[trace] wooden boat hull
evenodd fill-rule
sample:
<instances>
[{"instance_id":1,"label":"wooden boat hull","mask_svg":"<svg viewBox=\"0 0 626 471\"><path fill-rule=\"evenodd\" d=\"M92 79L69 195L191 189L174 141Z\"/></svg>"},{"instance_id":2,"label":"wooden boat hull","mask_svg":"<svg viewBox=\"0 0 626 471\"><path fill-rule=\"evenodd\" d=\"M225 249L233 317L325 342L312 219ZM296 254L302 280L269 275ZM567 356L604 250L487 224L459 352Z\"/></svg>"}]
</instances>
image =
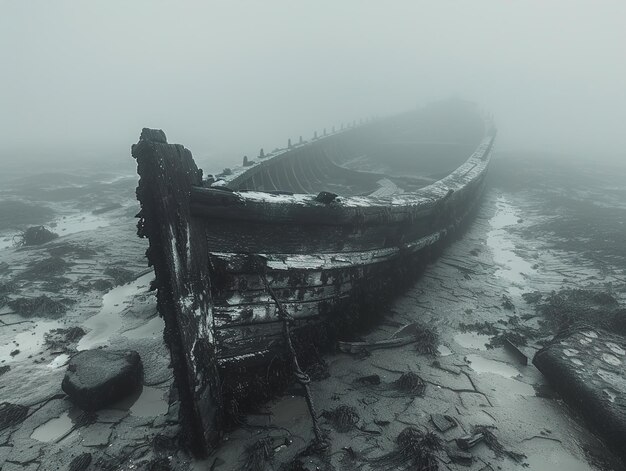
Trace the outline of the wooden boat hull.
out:
<instances>
[{"instance_id":1,"label":"wooden boat hull","mask_svg":"<svg viewBox=\"0 0 626 471\"><path fill-rule=\"evenodd\" d=\"M265 399L289 381L289 364L286 360L283 324L268 285L292 317L293 342L305 366L343 335L354 332L376 318L389 298L406 287L449 238L467 222L480 201L494 136L484 137L467 160L444 178L410 193L342 196L306 194L275 194L250 190L250 184L269 185L283 172L283 182L290 183L288 169L306 168L313 155L334 169L326 160L330 149L358 152L373 133L366 127L293 149L289 149L257 165L254 170L235 170L224 184L207 187L188 150L178 145L168 144L162 131L144 130L133 151L141 178L137 193L142 206L138 234L150 239L149 261L155 267L158 308L166 323L165 339L171 351L176 380L181 397L181 416L191 447L198 453L210 449L217 442L225 417L235 414L249 403ZM357 175L354 192L371 184L372 174ZM294 179L303 190L310 187L312 179Z\"/></svg>"}]
</instances>

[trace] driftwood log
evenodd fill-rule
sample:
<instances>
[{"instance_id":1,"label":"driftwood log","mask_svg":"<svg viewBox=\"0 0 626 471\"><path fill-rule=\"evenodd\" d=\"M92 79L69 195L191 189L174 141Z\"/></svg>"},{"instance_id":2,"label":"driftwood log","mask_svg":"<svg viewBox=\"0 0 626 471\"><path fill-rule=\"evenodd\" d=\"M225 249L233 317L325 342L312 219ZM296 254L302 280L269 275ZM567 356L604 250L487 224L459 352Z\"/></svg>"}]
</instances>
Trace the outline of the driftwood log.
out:
<instances>
[{"instance_id":1,"label":"driftwood log","mask_svg":"<svg viewBox=\"0 0 626 471\"><path fill-rule=\"evenodd\" d=\"M596 328L584 327L557 336L552 343L536 353L533 362L569 405L580 413L588 423L622 459L626 459L626 372L625 368L626 356L626 341L624 337Z\"/></svg>"}]
</instances>

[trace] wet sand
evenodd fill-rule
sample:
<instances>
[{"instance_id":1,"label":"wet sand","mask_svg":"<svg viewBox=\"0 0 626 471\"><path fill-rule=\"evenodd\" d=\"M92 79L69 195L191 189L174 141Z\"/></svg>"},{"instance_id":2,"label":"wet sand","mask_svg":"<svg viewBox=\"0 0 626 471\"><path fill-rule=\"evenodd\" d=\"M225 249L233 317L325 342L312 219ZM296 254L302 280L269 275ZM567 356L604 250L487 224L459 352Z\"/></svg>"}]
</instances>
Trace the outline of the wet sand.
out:
<instances>
[{"instance_id":1,"label":"wet sand","mask_svg":"<svg viewBox=\"0 0 626 471\"><path fill-rule=\"evenodd\" d=\"M517 175L518 188L502 176L517 170L511 161L495 160L490 185L477 218L460 240L454 242L405 295L389 304L379 326L364 336L371 341L391 336L400 325L420 321L436 329L439 335L438 356L420 355L413 345L371 352L367 357L336 353L325 357L330 377L310 384L318 412L329 411L342 405L353 406L359 418L353 430L338 433L326 419L320 420L332 446L324 458L300 457L304 469L379 469L370 460L394 449L394 440L407 425L433 431L432 413L451 415L459 425L439 435L447 446L476 426L489 426L505 450L525 456L518 461L481 443L471 450L474 460L470 466L453 463L445 452L439 454L440 469L571 470L620 469L603 445L562 401L545 393L545 380L532 364L523 365L505 349L488 347L495 335L472 327L485 322L499 333L521 328L537 329L541 334L520 349L530 357L552 333L541 329L535 308L521 296L526 293L544 293L569 287L609 286L622 304L626 301L625 266L616 254L612 264L602 260L602 249L581 253L572 239L588 237L593 245L594 233L569 235L546 229L546 224L568 217L558 206L546 206L546 197L555 194L592 200L615 213L616 225L623 216L623 188L613 183L613 175L589 180L581 169L570 178L548 168L534 171L544 179L523 181L531 176ZM226 434L221 448L205 462L193 461L177 447L176 394L171 392L172 379L168 355L161 338L162 323L156 314L154 296L146 291L151 277L145 274L145 242L136 238L129 205L99 216L106 223L62 237L42 248L0 249L0 262L6 262L0 281L16 283L8 298L44 295L66 299L67 312L58 318L23 318L5 305L0 308L0 365L11 368L0 376L0 401L29 406L27 419L0 431L0 466L4 469L34 470L67 469L71 460L88 452L92 457L91 469L212 469L224 471L243 467L245 450L260 439L270 437L274 458L264 466L274 470L289 462L311 442L312 433L306 404L297 386L244 420L246 424ZM89 417L69 402L60 389L65 364L74 351L95 347L138 350L145 366L145 386L139 395ZM71 245L89 248L96 254L69 253L63 257L69 265L54 284L19 277L30 265L49 256L49 248ZM82 327L87 333L63 351L49 346L44 335L56 328ZM136 276L134 281L98 292L93 282L109 279L103 271L110 266L122 266ZM416 372L426 383L423 397L398 391L391 385L405 372ZM364 384L356 379L378 374L380 385Z\"/></svg>"}]
</instances>

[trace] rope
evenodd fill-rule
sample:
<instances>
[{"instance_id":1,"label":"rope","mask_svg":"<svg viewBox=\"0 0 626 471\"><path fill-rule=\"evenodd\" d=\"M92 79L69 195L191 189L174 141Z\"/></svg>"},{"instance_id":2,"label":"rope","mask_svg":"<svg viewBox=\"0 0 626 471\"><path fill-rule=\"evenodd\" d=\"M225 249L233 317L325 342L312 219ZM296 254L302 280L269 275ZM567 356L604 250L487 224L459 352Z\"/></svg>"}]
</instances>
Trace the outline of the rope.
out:
<instances>
[{"instance_id":1,"label":"rope","mask_svg":"<svg viewBox=\"0 0 626 471\"><path fill-rule=\"evenodd\" d=\"M266 288L276 305L279 317L283 323L283 333L285 342L291 361L294 375L297 382L303 387L307 404L312 421L312 426L316 443L323 447L327 446L318 423L318 416L310 389L310 385L311 379L300 367L295 349L292 342L291 337L290 325L294 319L287 311L271 287L267 279L264 269L264 265L260 264L259 274Z\"/></svg>"}]
</instances>

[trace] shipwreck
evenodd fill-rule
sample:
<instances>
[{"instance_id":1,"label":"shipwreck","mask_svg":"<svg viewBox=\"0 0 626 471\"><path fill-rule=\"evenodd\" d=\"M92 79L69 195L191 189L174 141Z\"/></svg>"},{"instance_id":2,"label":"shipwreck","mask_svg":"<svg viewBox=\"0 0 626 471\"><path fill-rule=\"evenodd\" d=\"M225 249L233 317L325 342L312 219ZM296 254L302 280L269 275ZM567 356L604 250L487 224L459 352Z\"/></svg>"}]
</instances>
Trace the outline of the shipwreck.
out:
<instances>
[{"instance_id":1,"label":"shipwreck","mask_svg":"<svg viewBox=\"0 0 626 471\"><path fill-rule=\"evenodd\" d=\"M289 383L294 372L305 388L309 377L302 371L339 340L352 337L369 322L375 322L392 296L402 291L468 220L480 202L495 136L495 129L473 103L447 100L395 116L325 131L311 139L250 159L244 158L243 164L214 176L204 176L185 147L168 143L162 130L143 129L139 142L131 147L140 178L136 194L141 204L137 234L149 238L148 261L154 268L159 312L165 320L164 338L170 350L181 405L180 416L188 445L200 455L215 447L225 424L251 405L267 399Z\"/></svg>"}]
</instances>

